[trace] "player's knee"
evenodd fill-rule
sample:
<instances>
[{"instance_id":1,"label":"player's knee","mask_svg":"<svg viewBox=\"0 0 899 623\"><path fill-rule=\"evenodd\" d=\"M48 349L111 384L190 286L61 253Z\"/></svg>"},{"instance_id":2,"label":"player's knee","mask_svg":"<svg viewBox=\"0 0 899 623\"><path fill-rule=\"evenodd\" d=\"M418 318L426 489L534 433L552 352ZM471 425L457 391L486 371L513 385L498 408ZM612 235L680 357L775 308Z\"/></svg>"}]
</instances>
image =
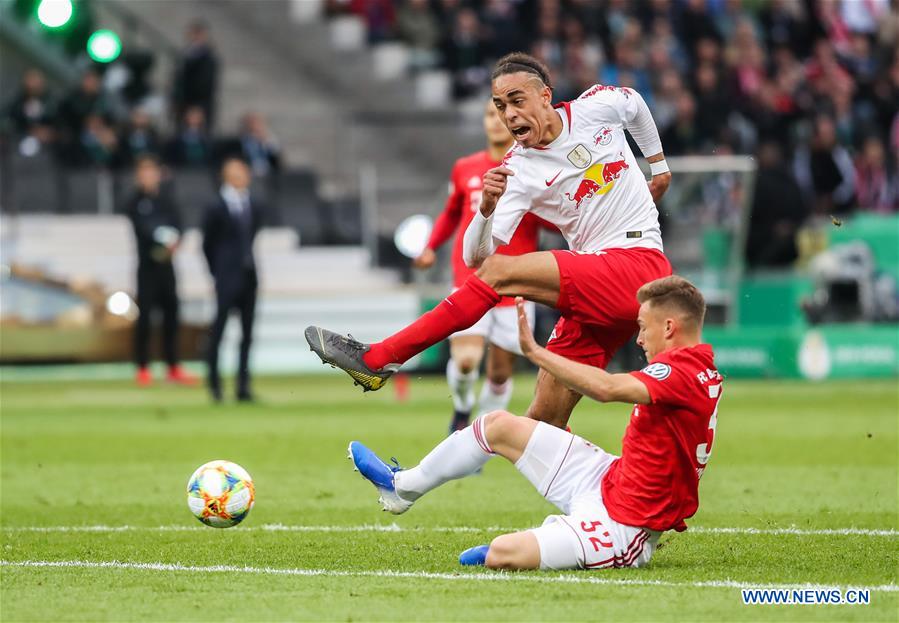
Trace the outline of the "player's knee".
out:
<instances>
[{"instance_id":1,"label":"player's knee","mask_svg":"<svg viewBox=\"0 0 899 623\"><path fill-rule=\"evenodd\" d=\"M486 371L486 376L489 382L497 386L505 384L511 377L514 370L513 366L491 362Z\"/></svg>"},{"instance_id":2,"label":"player's knee","mask_svg":"<svg viewBox=\"0 0 899 623\"><path fill-rule=\"evenodd\" d=\"M451 348L451 357L456 367L461 374L468 374L479 367L482 359L482 348L464 347Z\"/></svg>"},{"instance_id":3,"label":"player's knee","mask_svg":"<svg viewBox=\"0 0 899 623\"><path fill-rule=\"evenodd\" d=\"M491 255L485 259L476 273L479 278L495 290L501 290L508 282L509 277L508 264L508 257L497 255Z\"/></svg>"},{"instance_id":4,"label":"player's knee","mask_svg":"<svg viewBox=\"0 0 899 623\"><path fill-rule=\"evenodd\" d=\"M511 378L511 372L490 370L486 375L488 381L496 387L500 388L506 384Z\"/></svg>"},{"instance_id":5,"label":"player's knee","mask_svg":"<svg viewBox=\"0 0 899 623\"><path fill-rule=\"evenodd\" d=\"M540 565L538 560L536 565L532 553L525 551L519 535L515 534L508 534L497 537L491 542L485 562L485 566L491 569L503 570L533 569Z\"/></svg>"},{"instance_id":6,"label":"player's knee","mask_svg":"<svg viewBox=\"0 0 899 623\"><path fill-rule=\"evenodd\" d=\"M491 542L485 562L485 566L492 569L513 569L515 561L515 552L513 540L509 535L503 535L496 538Z\"/></svg>"},{"instance_id":7,"label":"player's knee","mask_svg":"<svg viewBox=\"0 0 899 623\"><path fill-rule=\"evenodd\" d=\"M484 432L487 438L488 443L492 445L504 443L513 437L517 427L521 425L520 418L507 411L498 410L490 413L484 416Z\"/></svg>"}]
</instances>

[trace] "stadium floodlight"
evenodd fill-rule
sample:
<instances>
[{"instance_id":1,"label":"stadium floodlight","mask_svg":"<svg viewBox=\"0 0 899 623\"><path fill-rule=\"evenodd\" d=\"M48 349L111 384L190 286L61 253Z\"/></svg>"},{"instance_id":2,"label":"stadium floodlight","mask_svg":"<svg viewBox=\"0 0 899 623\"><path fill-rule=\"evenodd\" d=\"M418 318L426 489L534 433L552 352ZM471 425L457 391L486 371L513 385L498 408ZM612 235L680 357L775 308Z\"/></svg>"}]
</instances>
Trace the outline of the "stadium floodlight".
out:
<instances>
[{"instance_id":1,"label":"stadium floodlight","mask_svg":"<svg viewBox=\"0 0 899 623\"><path fill-rule=\"evenodd\" d=\"M106 304L106 308L109 313L119 316L129 316L133 311L135 306L133 301L129 295L122 291L117 291L108 298Z\"/></svg>"},{"instance_id":2,"label":"stadium floodlight","mask_svg":"<svg viewBox=\"0 0 899 623\"><path fill-rule=\"evenodd\" d=\"M74 10L72 0L41 0L37 9L37 17L40 23L45 27L54 29L63 27L69 22L72 17Z\"/></svg>"},{"instance_id":3,"label":"stadium floodlight","mask_svg":"<svg viewBox=\"0 0 899 623\"><path fill-rule=\"evenodd\" d=\"M87 51L89 56L95 61L101 63L109 63L117 59L121 53L122 47L121 41L118 35L113 31L106 29L102 29L94 32L89 38L87 42Z\"/></svg>"},{"instance_id":4,"label":"stadium floodlight","mask_svg":"<svg viewBox=\"0 0 899 623\"><path fill-rule=\"evenodd\" d=\"M421 214L416 214L407 218L397 227L394 237L394 242L397 249L405 256L413 259L419 256L424 250L431 232L433 225L431 218L429 216Z\"/></svg>"}]
</instances>

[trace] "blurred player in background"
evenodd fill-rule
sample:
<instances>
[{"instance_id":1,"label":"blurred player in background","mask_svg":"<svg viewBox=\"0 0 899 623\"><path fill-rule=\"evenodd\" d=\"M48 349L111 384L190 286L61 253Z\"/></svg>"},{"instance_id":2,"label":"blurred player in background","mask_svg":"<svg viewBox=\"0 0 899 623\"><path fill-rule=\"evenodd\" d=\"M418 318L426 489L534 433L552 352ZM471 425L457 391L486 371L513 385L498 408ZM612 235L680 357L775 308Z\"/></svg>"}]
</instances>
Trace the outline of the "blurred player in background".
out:
<instances>
[{"instance_id":1,"label":"blurred player in background","mask_svg":"<svg viewBox=\"0 0 899 623\"><path fill-rule=\"evenodd\" d=\"M637 304L634 295L642 284L671 274L671 267L664 254L656 202L671 183L657 128L643 98L631 89L596 85L571 102L553 108L549 72L541 62L526 54L514 53L499 60L493 72L493 102L516 141L501 165L485 174L482 201L464 236L464 263L479 270L433 310L385 341L368 345L317 327L308 327L305 335L312 349L326 362L341 367L365 390L378 389L409 358L456 331L469 327L506 296L516 296L557 308L562 315L551 336L548 349L582 363L604 368L614 354L636 331ZM529 211L558 227L571 250L529 253L519 256L495 255L496 249L509 241ZM564 428L581 395L541 369L528 415ZM625 129L631 134L650 165L652 177L648 185L628 144Z\"/></svg>"},{"instance_id":2,"label":"blurred player in background","mask_svg":"<svg viewBox=\"0 0 899 623\"><path fill-rule=\"evenodd\" d=\"M475 402L474 386L477 381L485 346L489 342L485 373L486 379L477 401L479 414L507 408L514 388L512 378L516 355L520 354L514 298L505 297L473 325L450 336L450 357L446 371L447 381L452 393L454 413L449 432L467 427ZM457 160L451 174L448 198L444 210L437 219L425 249L414 261L416 268L429 269L436 261L436 251L455 233L451 258L454 288L459 288L475 271L463 261L463 236L480 204L483 187L483 177L487 171L500 165L502 159L513 143L513 138L503 123L493 103L489 101L485 107L484 125L487 141L486 149ZM509 244L498 248L496 253L512 255L534 252L538 249L539 221L532 215L526 215ZM534 323L534 303L526 302L525 309L530 325Z\"/></svg>"},{"instance_id":3,"label":"blurred player in background","mask_svg":"<svg viewBox=\"0 0 899 623\"><path fill-rule=\"evenodd\" d=\"M181 238L181 221L177 206L169 193L161 192L162 171L159 164L153 157L145 156L138 159L135 168L135 194L129 199L125 210L133 226L138 256L137 285L137 305L139 314L135 329L135 357L138 368L136 378L137 385L146 386L152 383L152 375L149 368L149 349L152 315L157 308L163 312L163 350L168 369L167 380L174 383L195 384L198 380L180 367L177 349L179 305L173 259Z\"/></svg>"},{"instance_id":4,"label":"blurred player in background","mask_svg":"<svg viewBox=\"0 0 899 623\"><path fill-rule=\"evenodd\" d=\"M461 564L484 564L492 568L519 569L593 569L643 566L650 560L662 531L687 529L684 520L694 515L698 507L698 485L712 452L723 379L715 368L712 347L700 341L706 303L698 289L682 277L670 276L643 285L634 297L639 301L637 344L644 350L649 364L641 370L617 375L564 358L536 344L522 305L518 304L521 350L532 361L570 389L601 402L621 402L635 404L623 438L621 458L615 456L577 436L543 422L498 411L477 418L471 426L448 437L409 471L389 466L358 441L351 442L348 455L360 473L378 488L384 509L399 515L409 509L418 498L448 481L471 475L496 453L510 461L562 515L551 515L540 528L498 536L492 543L467 550L460 557Z\"/></svg>"}]
</instances>

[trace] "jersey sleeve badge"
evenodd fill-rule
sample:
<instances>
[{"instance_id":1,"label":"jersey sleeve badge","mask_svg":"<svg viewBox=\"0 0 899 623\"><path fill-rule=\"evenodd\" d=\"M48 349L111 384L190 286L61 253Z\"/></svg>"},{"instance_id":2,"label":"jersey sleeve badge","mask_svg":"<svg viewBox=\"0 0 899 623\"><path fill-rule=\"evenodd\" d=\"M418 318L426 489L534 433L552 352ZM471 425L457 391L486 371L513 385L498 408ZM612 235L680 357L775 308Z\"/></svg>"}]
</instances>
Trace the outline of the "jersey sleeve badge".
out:
<instances>
[{"instance_id":1,"label":"jersey sleeve badge","mask_svg":"<svg viewBox=\"0 0 899 623\"><path fill-rule=\"evenodd\" d=\"M653 363L643 368L641 372L658 381L662 381L666 379L670 376L672 370L670 365L665 363L657 362L658 363Z\"/></svg>"}]
</instances>

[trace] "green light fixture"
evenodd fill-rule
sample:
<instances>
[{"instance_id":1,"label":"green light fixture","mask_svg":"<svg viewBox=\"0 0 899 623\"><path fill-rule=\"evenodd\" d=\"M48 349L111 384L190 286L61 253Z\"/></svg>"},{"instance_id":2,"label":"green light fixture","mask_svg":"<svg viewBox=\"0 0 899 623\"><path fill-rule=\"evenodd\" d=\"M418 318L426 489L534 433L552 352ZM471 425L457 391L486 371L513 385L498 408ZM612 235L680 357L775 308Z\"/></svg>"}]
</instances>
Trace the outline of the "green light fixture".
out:
<instances>
[{"instance_id":1,"label":"green light fixture","mask_svg":"<svg viewBox=\"0 0 899 623\"><path fill-rule=\"evenodd\" d=\"M113 31L106 29L102 29L94 32L87 41L87 51L89 56L95 61L101 63L109 63L117 59L121 52L122 46L119 36Z\"/></svg>"}]
</instances>

